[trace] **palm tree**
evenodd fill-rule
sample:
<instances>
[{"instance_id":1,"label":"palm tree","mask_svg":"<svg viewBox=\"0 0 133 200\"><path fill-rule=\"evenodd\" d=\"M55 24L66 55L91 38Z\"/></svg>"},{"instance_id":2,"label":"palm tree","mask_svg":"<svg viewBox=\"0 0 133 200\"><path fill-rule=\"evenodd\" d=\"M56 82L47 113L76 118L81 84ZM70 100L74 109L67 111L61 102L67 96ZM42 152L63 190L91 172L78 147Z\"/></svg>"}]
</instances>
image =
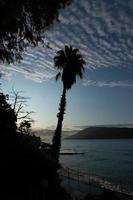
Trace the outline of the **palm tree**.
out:
<instances>
[{"instance_id":1,"label":"palm tree","mask_svg":"<svg viewBox=\"0 0 133 200\"><path fill-rule=\"evenodd\" d=\"M63 117L65 113L66 101L66 94L67 90L71 89L72 86L75 82L76 84L76 77L82 78L84 70L84 66L85 62L82 57L78 49L71 48L73 47L71 46L64 46L66 47L62 50L59 50L54 58L54 62L55 68L56 68L60 71L59 72L56 76L56 80L58 80L60 77L63 83L63 90L59 106L59 113L57 114L58 120L56 129L53 137L52 150L52 155L56 162L57 161L58 163L60 150L61 144L61 139L62 125Z\"/></svg>"}]
</instances>

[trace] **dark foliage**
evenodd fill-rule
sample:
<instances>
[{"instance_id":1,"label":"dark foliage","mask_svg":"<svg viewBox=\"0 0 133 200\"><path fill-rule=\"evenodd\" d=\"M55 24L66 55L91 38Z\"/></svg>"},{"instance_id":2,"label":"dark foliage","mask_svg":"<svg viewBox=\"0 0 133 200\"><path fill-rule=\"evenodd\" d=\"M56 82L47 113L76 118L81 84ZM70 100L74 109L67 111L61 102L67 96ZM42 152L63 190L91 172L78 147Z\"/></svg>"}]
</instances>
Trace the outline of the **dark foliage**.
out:
<instances>
[{"instance_id":1,"label":"dark foliage","mask_svg":"<svg viewBox=\"0 0 133 200\"><path fill-rule=\"evenodd\" d=\"M114 192L109 190L105 190L101 196L101 200L108 200L106 199L111 200L120 200L120 198L116 196L118 195Z\"/></svg>"},{"instance_id":2,"label":"dark foliage","mask_svg":"<svg viewBox=\"0 0 133 200\"><path fill-rule=\"evenodd\" d=\"M0 93L0 127L1 131L0 132L3 133L14 133L16 131L17 125L16 127L16 122L17 120L16 115L14 111L14 109L12 109L11 105L7 102L8 98L8 95L4 95L3 93Z\"/></svg>"},{"instance_id":3,"label":"dark foliage","mask_svg":"<svg viewBox=\"0 0 133 200\"><path fill-rule=\"evenodd\" d=\"M104 189L104 191L100 194L94 194L96 195L92 194L87 194L84 199L85 200L117 200L124 199L117 196L119 196L119 193L111 191L111 190Z\"/></svg>"},{"instance_id":4,"label":"dark foliage","mask_svg":"<svg viewBox=\"0 0 133 200\"><path fill-rule=\"evenodd\" d=\"M56 77L56 79L57 81L60 77L63 83L63 91L59 107L59 113L57 114L58 120L57 125L53 139L52 151L53 157L58 163L60 149L61 145L61 139L62 125L63 117L65 113L66 105L66 94L67 90L71 89L72 86L75 82L76 84L76 77L82 78L82 74L83 76L85 62L82 57L78 49L75 49L66 45L64 49L57 52L57 54L54 59L54 63L56 68L58 68L59 72Z\"/></svg>"},{"instance_id":5,"label":"dark foliage","mask_svg":"<svg viewBox=\"0 0 133 200\"><path fill-rule=\"evenodd\" d=\"M85 200L95 200L97 199L93 196L95 195L87 194L84 199Z\"/></svg>"},{"instance_id":6,"label":"dark foliage","mask_svg":"<svg viewBox=\"0 0 133 200\"><path fill-rule=\"evenodd\" d=\"M40 138L33 135L24 134L16 131L16 115L14 110L8 102L8 95L4 95L3 93L0 93L0 154L0 180L1 184L0 195L1 199L6 199L15 200L19 199L28 200L43 200L45 194L45 199L50 199L52 196L55 199L64 199L68 196L65 192L65 190L63 194L60 184L60 180L58 176L57 171L59 169L59 165L52 159L51 154L51 146L43 142L42 142ZM61 193L63 195L60 197ZM28 126L29 129L29 123Z\"/></svg>"},{"instance_id":7,"label":"dark foliage","mask_svg":"<svg viewBox=\"0 0 133 200\"><path fill-rule=\"evenodd\" d=\"M72 200L72 199L71 195L67 192L66 191L64 188L59 185L57 187L57 183L55 183L54 187L54 191L53 189L54 192L51 192L51 187L49 192L48 190L49 195L46 196L46 200Z\"/></svg>"},{"instance_id":8,"label":"dark foliage","mask_svg":"<svg viewBox=\"0 0 133 200\"><path fill-rule=\"evenodd\" d=\"M45 153L45 149L43 144L43 150L41 147L41 140L35 136L32 136L18 133L16 134L2 134L0 137L0 153L1 161L0 170L0 174L2 186L2 190L7 196L7 194L11 197L10 195L20 197L24 199L30 199L30 194L34 194L34 192L37 193L37 196L41 195L41 190L45 188L41 186L42 182L47 182L46 186L47 188L49 183L53 182L51 180L55 178L53 177L57 177L56 179L58 179L58 177L56 173L58 167L52 159L47 155L47 150Z\"/></svg>"},{"instance_id":9,"label":"dark foliage","mask_svg":"<svg viewBox=\"0 0 133 200\"><path fill-rule=\"evenodd\" d=\"M1 0L0 3L0 61L4 62L11 63L17 60L17 61L21 59L21 54L22 52L29 44L33 46L37 46L38 42L42 42L44 38L44 33L47 29L54 21L54 20L58 20L59 10L65 6L67 4L71 2L71 0L31 0Z\"/></svg>"},{"instance_id":10,"label":"dark foliage","mask_svg":"<svg viewBox=\"0 0 133 200\"><path fill-rule=\"evenodd\" d=\"M30 134L31 122L27 120L25 120L21 122L18 129L21 133Z\"/></svg>"}]
</instances>

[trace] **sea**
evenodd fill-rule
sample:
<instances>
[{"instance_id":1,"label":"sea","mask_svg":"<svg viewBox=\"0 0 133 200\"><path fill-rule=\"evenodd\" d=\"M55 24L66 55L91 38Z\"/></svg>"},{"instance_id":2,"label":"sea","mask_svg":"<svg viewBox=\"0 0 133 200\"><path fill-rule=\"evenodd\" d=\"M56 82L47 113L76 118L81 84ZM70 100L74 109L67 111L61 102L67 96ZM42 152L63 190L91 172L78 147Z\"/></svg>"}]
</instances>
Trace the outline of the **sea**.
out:
<instances>
[{"instance_id":1,"label":"sea","mask_svg":"<svg viewBox=\"0 0 133 200\"><path fill-rule=\"evenodd\" d=\"M85 173L90 173L95 175L104 179L106 179L114 183L133 186L133 139L95 139L91 140L83 139L82 140L78 139L65 139L62 141L62 145L61 152L70 153L69 155L60 155L60 161L62 165L62 166L81 171ZM72 154L75 153L77 154Z\"/></svg>"}]
</instances>

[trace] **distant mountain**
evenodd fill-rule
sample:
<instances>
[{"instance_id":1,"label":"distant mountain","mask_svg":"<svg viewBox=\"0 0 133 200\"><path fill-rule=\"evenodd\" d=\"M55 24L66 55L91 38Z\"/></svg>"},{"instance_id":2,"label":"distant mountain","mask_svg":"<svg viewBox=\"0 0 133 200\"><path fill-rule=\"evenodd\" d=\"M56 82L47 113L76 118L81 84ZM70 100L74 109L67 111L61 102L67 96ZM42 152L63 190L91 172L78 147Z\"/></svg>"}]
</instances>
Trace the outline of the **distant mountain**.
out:
<instances>
[{"instance_id":1,"label":"distant mountain","mask_svg":"<svg viewBox=\"0 0 133 200\"><path fill-rule=\"evenodd\" d=\"M71 136L66 139L120 139L129 138L133 138L133 128L121 127L123 128L117 127L89 127L85 129L78 132L78 133Z\"/></svg>"}]
</instances>

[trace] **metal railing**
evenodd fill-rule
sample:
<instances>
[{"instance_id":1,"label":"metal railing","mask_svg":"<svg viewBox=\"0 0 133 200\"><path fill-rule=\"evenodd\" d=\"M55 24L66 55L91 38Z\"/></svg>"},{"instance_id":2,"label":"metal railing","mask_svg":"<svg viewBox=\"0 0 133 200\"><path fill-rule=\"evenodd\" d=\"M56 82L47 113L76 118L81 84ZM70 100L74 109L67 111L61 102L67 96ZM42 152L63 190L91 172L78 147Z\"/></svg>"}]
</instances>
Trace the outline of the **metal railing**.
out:
<instances>
[{"instance_id":1,"label":"metal railing","mask_svg":"<svg viewBox=\"0 0 133 200\"><path fill-rule=\"evenodd\" d=\"M125 185L121 183L114 183L107 178L103 177L100 177L90 172L90 173L83 172L78 170L76 170L66 167L61 167L61 169L59 171L59 175L62 177L66 178L68 180L68 184L69 184L69 180L73 180L77 182L78 183L82 183L88 185L94 186L102 189L106 189L117 192L133 196L133 186L131 185ZM80 187L79 185L78 187Z\"/></svg>"}]
</instances>

